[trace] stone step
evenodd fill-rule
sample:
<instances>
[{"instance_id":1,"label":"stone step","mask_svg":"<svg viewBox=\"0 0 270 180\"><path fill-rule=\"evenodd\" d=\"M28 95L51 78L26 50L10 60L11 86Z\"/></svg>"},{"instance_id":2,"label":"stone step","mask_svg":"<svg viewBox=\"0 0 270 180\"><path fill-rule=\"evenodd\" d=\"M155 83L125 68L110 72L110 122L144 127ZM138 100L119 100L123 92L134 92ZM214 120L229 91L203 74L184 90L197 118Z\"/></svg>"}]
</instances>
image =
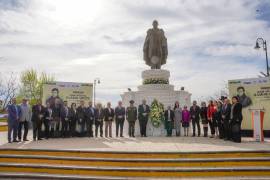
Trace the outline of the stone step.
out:
<instances>
[{"instance_id":1,"label":"stone step","mask_svg":"<svg viewBox=\"0 0 270 180\"><path fill-rule=\"evenodd\" d=\"M270 151L265 150L265 151L224 151L192 152L134 152L128 151L130 152L122 151L91 151L63 150L41 149L18 149L4 148L0 148L0 155L20 155L43 156L66 157L71 157L94 158L104 158L109 159L107 158L120 159L177 159L188 159L195 158L193 159L199 158L203 159L208 158L257 158L261 157L270 158Z\"/></svg>"},{"instance_id":2,"label":"stone step","mask_svg":"<svg viewBox=\"0 0 270 180\"><path fill-rule=\"evenodd\" d=\"M159 177L164 177L169 178L176 177L180 177L184 178L189 177L201 177L216 176L216 177L223 176L221 177L230 176L270 176L270 167L261 166L243 167L201 167L197 168L193 167L181 167L167 168L139 167L93 167L77 166L55 165L39 165L29 164L7 163L0 163L0 172L4 172L7 173L11 172L26 173L35 173L58 174L64 175L97 176L122 177L146 177L150 178Z\"/></svg>"},{"instance_id":3,"label":"stone step","mask_svg":"<svg viewBox=\"0 0 270 180\"><path fill-rule=\"evenodd\" d=\"M0 163L16 163L39 164L59 164L79 166L104 166L121 167L119 166L126 167L223 167L238 166L236 167L245 166L270 166L270 158L215 158L193 159L195 158L187 159L180 158L178 159L130 159L108 158L92 158L70 157L44 156L30 155L0 155Z\"/></svg>"}]
</instances>

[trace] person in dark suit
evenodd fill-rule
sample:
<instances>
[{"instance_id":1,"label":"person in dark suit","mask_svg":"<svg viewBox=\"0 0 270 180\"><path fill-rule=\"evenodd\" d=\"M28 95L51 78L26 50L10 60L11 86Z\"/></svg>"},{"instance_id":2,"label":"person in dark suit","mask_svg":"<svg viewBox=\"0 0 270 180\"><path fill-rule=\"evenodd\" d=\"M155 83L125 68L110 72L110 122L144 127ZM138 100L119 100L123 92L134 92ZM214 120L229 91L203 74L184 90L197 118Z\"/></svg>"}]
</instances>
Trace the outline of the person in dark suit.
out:
<instances>
[{"instance_id":1,"label":"person in dark suit","mask_svg":"<svg viewBox=\"0 0 270 180\"><path fill-rule=\"evenodd\" d=\"M232 98L231 115L230 114L231 121L230 125L231 127L232 137L232 141L235 142L240 143L241 141L241 125L243 117L242 114L242 105L243 104L239 103L239 100L237 96L235 96Z\"/></svg>"},{"instance_id":2,"label":"person in dark suit","mask_svg":"<svg viewBox=\"0 0 270 180\"><path fill-rule=\"evenodd\" d=\"M80 101L80 105L77 109L78 120L78 124L80 128L78 129L80 129L79 133L79 137L80 135L81 137L85 135L85 131L86 119L86 108L84 104L84 101Z\"/></svg>"},{"instance_id":3,"label":"person in dark suit","mask_svg":"<svg viewBox=\"0 0 270 180\"><path fill-rule=\"evenodd\" d=\"M112 138L112 122L114 118L114 110L115 109L111 108L111 104L109 101L107 104L107 108L105 108L104 113L105 129L105 137L108 137L108 133L110 138L111 136Z\"/></svg>"},{"instance_id":4,"label":"person in dark suit","mask_svg":"<svg viewBox=\"0 0 270 180\"><path fill-rule=\"evenodd\" d=\"M231 105L229 101L229 99L224 99L224 103L222 107L221 116L222 114L222 122L221 122L223 126L224 130L224 140L230 140L231 138L231 134L229 126L230 118L231 109Z\"/></svg>"},{"instance_id":5,"label":"person in dark suit","mask_svg":"<svg viewBox=\"0 0 270 180\"><path fill-rule=\"evenodd\" d=\"M44 115L44 122L45 130L45 134L44 134L46 139L49 139L50 135L50 126L52 125L51 123L53 119L52 117L52 113L53 111L51 107L50 108L50 103L48 102L47 101Z\"/></svg>"},{"instance_id":6,"label":"person in dark suit","mask_svg":"<svg viewBox=\"0 0 270 180\"><path fill-rule=\"evenodd\" d=\"M205 137L209 136L208 135L208 124L207 111L206 102L201 102L200 118L203 126L204 136Z\"/></svg>"},{"instance_id":7,"label":"person in dark suit","mask_svg":"<svg viewBox=\"0 0 270 180\"><path fill-rule=\"evenodd\" d=\"M200 118L200 108L201 107L197 106L197 102L195 101L193 101L193 105L190 108L190 116L192 121L193 133L193 138L195 135L196 127L197 125L198 135L199 137L200 135L201 130L200 127L200 122L199 124Z\"/></svg>"},{"instance_id":8,"label":"person in dark suit","mask_svg":"<svg viewBox=\"0 0 270 180\"><path fill-rule=\"evenodd\" d=\"M120 137L123 137L123 129L125 118L125 113L126 115L125 109L122 105L122 101L120 101L119 100L118 105L115 109L115 115L116 131L116 137L118 137L119 131L119 126L120 128Z\"/></svg>"},{"instance_id":9,"label":"person in dark suit","mask_svg":"<svg viewBox=\"0 0 270 180\"><path fill-rule=\"evenodd\" d=\"M86 122L87 136L92 137L93 137L93 126L95 119L95 109L92 105L92 103L90 100L89 105L86 109Z\"/></svg>"},{"instance_id":10,"label":"person in dark suit","mask_svg":"<svg viewBox=\"0 0 270 180\"><path fill-rule=\"evenodd\" d=\"M174 121L173 123L174 117L174 112L175 111L171 110L171 106L168 106L168 107L164 114L165 118L165 128L167 131L167 136L171 137L172 136L172 132Z\"/></svg>"},{"instance_id":11,"label":"person in dark suit","mask_svg":"<svg viewBox=\"0 0 270 180\"><path fill-rule=\"evenodd\" d=\"M76 103L72 103L71 106L69 113L70 127L70 128L69 132L70 136L75 137L76 133L76 125L78 118L77 110L76 107Z\"/></svg>"},{"instance_id":12,"label":"person in dark suit","mask_svg":"<svg viewBox=\"0 0 270 180\"><path fill-rule=\"evenodd\" d=\"M61 129L61 136L64 137L68 137L69 133L68 132L70 128L70 124L69 115L70 108L68 106L68 102L66 101L64 101L64 103L62 107L61 108L61 113L60 111L61 119L62 126Z\"/></svg>"},{"instance_id":13,"label":"person in dark suit","mask_svg":"<svg viewBox=\"0 0 270 180\"><path fill-rule=\"evenodd\" d=\"M140 106L139 104L138 111L138 116L140 127L140 131L141 137L147 137L146 134L146 129L149 116L150 111L150 107L146 104L146 100L144 100L146 99L142 100L142 104Z\"/></svg>"},{"instance_id":14,"label":"person in dark suit","mask_svg":"<svg viewBox=\"0 0 270 180\"><path fill-rule=\"evenodd\" d=\"M17 137L19 121L21 114L20 105L19 107L16 103L16 98L14 98L11 100L12 102L11 104L7 106L8 118L8 142L11 143L11 134L13 134L13 142L18 142Z\"/></svg>"},{"instance_id":15,"label":"person in dark suit","mask_svg":"<svg viewBox=\"0 0 270 180\"><path fill-rule=\"evenodd\" d=\"M32 107L32 116L33 132L33 139L34 141L38 140L42 140L41 137L41 129L44 118L45 110L44 106L41 104L41 100L38 100L37 104Z\"/></svg>"},{"instance_id":16,"label":"person in dark suit","mask_svg":"<svg viewBox=\"0 0 270 180\"><path fill-rule=\"evenodd\" d=\"M100 131L100 137L103 137L103 128L104 112L104 108L103 110L102 105L103 104L99 103L97 105L95 116L95 137L98 137L98 128Z\"/></svg>"},{"instance_id":17,"label":"person in dark suit","mask_svg":"<svg viewBox=\"0 0 270 180\"><path fill-rule=\"evenodd\" d=\"M60 99L56 98L55 101L54 107L53 105L52 107L50 103L50 107L51 107L53 111L52 112L53 121L54 127L52 129L52 133L51 131L52 137L60 137L62 134L62 130L61 126L62 126L61 118L61 114L62 104Z\"/></svg>"}]
</instances>

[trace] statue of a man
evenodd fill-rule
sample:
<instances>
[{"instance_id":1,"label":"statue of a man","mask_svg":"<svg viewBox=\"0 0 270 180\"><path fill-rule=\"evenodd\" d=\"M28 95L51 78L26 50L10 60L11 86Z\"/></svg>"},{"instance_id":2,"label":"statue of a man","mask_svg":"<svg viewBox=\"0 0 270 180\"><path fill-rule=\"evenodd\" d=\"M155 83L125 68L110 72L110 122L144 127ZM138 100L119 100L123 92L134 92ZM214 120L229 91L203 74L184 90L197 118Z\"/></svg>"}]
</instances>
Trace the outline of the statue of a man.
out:
<instances>
[{"instance_id":1,"label":"statue of a man","mask_svg":"<svg viewBox=\"0 0 270 180\"><path fill-rule=\"evenodd\" d=\"M143 50L145 63L151 67L151 69L160 69L161 67L161 65L166 64L167 54L168 56L167 40L164 34L164 32L163 30L158 28L158 21L156 20L154 20L152 26L153 24L153 28L152 28L147 31L147 35L145 40Z\"/></svg>"}]
</instances>

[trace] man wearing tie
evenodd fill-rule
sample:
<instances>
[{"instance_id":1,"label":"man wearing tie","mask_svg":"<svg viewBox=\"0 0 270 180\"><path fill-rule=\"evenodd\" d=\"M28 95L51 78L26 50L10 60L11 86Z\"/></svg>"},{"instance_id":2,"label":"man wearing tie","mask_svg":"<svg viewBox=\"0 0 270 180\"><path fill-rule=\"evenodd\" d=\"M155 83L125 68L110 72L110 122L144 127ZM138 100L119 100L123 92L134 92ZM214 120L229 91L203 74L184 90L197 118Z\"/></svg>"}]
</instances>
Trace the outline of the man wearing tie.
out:
<instances>
[{"instance_id":1,"label":"man wearing tie","mask_svg":"<svg viewBox=\"0 0 270 180\"><path fill-rule=\"evenodd\" d=\"M62 126L61 133L62 137L67 137L68 135L68 131L70 128L69 113L70 109L68 107L68 102L66 101L64 101L64 104L62 108L61 109L61 120Z\"/></svg>"},{"instance_id":2,"label":"man wearing tie","mask_svg":"<svg viewBox=\"0 0 270 180\"><path fill-rule=\"evenodd\" d=\"M193 105L190 108L190 114L192 122L193 134L193 138L195 135L196 127L197 125L198 135L199 137L200 135L201 130L200 127L200 122L199 124L200 118L200 108L197 104L197 101L193 101Z\"/></svg>"},{"instance_id":3,"label":"man wearing tie","mask_svg":"<svg viewBox=\"0 0 270 180\"><path fill-rule=\"evenodd\" d=\"M38 103L32 107L32 111L33 115L32 116L33 132L33 140L36 141L36 137L38 140L42 140L41 137L41 129L43 120L45 113L45 109L41 103L41 100L38 100Z\"/></svg>"},{"instance_id":4,"label":"man wearing tie","mask_svg":"<svg viewBox=\"0 0 270 180\"><path fill-rule=\"evenodd\" d=\"M223 136L224 140L230 140L231 138L230 125L229 127L230 122L231 106L230 101L229 103L229 99L226 99L225 98L224 103L222 107L222 113L221 111L222 117L222 121L221 121L223 128L224 126L224 131Z\"/></svg>"},{"instance_id":5,"label":"man wearing tie","mask_svg":"<svg viewBox=\"0 0 270 180\"><path fill-rule=\"evenodd\" d=\"M98 137L98 128L100 131L100 137L103 137L103 123L104 115L104 111L102 107L102 105L103 104L99 103L97 105L95 117L95 137Z\"/></svg>"},{"instance_id":6,"label":"man wearing tie","mask_svg":"<svg viewBox=\"0 0 270 180\"><path fill-rule=\"evenodd\" d=\"M89 105L86 110L86 124L87 134L89 137L93 137L93 126L95 119L95 110L93 106L92 107L92 103L90 100Z\"/></svg>"},{"instance_id":7,"label":"man wearing tie","mask_svg":"<svg viewBox=\"0 0 270 180\"><path fill-rule=\"evenodd\" d=\"M107 137L108 136L108 132L109 132L109 137L112 137L112 122L114 118L114 111L111 107L111 103L109 101L107 104L107 109L106 107L104 113L105 129L105 137Z\"/></svg>"},{"instance_id":8,"label":"man wearing tie","mask_svg":"<svg viewBox=\"0 0 270 180\"><path fill-rule=\"evenodd\" d=\"M150 107L146 104L146 100L145 99L143 100L141 105L139 105L138 112L138 116L140 127L141 138L142 137L147 137L146 134L146 129L149 115L150 111Z\"/></svg>"},{"instance_id":9,"label":"man wearing tie","mask_svg":"<svg viewBox=\"0 0 270 180\"><path fill-rule=\"evenodd\" d=\"M8 117L8 142L11 143L11 132L13 135L13 142L18 142L17 139L17 134L19 121L21 114L20 105L19 107L16 103L16 98L13 98L11 101L13 102L7 107Z\"/></svg>"},{"instance_id":10,"label":"man wearing tie","mask_svg":"<svg viewBox=\"0 0 270 180\"><path fill-rule=\"evenodd\" d=\"M115 117L116 123L115 121L116 125L116 137L118 137L119 131L119 126L120 128L120 137L123 137L123 129L125 118L125 113L126 115L125 109L126 108L122 107L122 102L120 101L119 100L118 105L115 109Z\"/></svg>"},{"instance_id":11,"label":"man wearing tie","mask_svg":"<svg viewBox=\"0 0 270 180\"><path fill-rule=\"evenodd\" d=\"M167 131L167 136L170 137L172 136L172 131L173 125L174 121L173 123L174 116L174 112L175 111L171 110L171 106L168 106L168 107L164 114L165 118L165 128Z\"/></svg>"}]
</instances>

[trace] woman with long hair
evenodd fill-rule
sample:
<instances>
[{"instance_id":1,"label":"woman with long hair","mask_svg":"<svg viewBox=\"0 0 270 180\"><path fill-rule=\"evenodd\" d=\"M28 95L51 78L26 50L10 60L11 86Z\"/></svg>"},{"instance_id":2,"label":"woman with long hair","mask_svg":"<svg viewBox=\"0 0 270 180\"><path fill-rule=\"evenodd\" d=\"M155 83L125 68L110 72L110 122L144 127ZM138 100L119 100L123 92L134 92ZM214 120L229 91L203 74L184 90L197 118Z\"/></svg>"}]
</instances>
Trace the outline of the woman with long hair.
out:
<instances>
[{"instance_id":1,"label":"woman with long hair","mask_svg":"<svg viewBox=\"0 0 270 180\"><path fill-rule=\"evenodd\" d=\"M208 135L208 125L207 110L206 104L207 103L203 102L202 101L201 106L200 116L203 127L204 135L204 137L207 137Z\"/></svg>"},{"instance_id":2,"label":"woman with long hair","mask_svg":"<svg viewBox=\"0 0 270 180\"><path fill-rule=\"evenodd\" d=\"M207 116L211 131L211 135L210 138L213 138L215 134L215 129L213 116L216 110L215 105L214 107L214 102L211 100L210 100L208 105L207 112Z\"/></svg>"}]
</instances>

